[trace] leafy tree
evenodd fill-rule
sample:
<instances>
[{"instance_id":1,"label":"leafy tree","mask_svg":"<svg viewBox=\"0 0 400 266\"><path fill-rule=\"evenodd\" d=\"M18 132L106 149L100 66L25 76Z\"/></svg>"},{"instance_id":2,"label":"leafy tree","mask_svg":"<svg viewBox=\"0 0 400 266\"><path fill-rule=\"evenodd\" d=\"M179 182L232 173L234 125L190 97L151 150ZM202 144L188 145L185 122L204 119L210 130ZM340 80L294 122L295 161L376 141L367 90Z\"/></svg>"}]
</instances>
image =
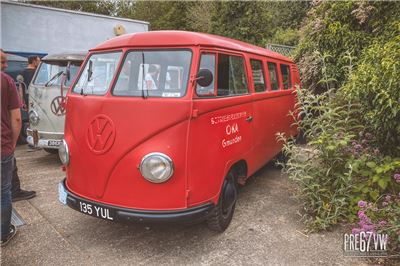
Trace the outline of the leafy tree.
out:
<instances>
[{"instance_id":1,"label":"leafy tree","mask_svg":"<svg viewBox=\"0 0 400 266\"><path fill-rule=\"evenodd\" d=\"M93 13L105 15L115 15L115 10L116 6L114 1L110 0L105 0L101 1L23 1L28 3L33 4L63 9L79 11Z\"/></svg>"},{"instance_id":2,"label":"leafy tree","mask_svg":"<svg viewBox=\"0 0 400 266\"><path fill-rule=\"evenodd\" d=\"M319 57L314 53L317 51L321 54L329 56L329 66L327 70L328 75L335 80L336 89L346 83L349 73L346 67L349 63L348 53L350 53L353 59L352 64L356 64L361 55L364 48L369 46L373 42L374 38L383 38L388 35L385 33L390 30L392 21L396 21L400 16L400 4L393 2L346 1L340 2L322 2L318 1L308 13L305 22L300 31L300 41L296 57L302 74L303 85L312 89L320 89L323 87L318 83L322 78L322 63Z\"/></svg>"}]
</instances>

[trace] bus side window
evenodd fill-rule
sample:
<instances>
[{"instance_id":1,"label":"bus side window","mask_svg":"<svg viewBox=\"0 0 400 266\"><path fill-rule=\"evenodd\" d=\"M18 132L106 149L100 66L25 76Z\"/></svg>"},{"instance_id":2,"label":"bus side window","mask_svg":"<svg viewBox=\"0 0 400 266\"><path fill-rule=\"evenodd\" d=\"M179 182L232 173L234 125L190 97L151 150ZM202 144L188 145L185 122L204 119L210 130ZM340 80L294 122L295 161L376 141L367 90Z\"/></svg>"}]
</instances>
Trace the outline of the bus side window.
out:
<instances>
[{"instance_id":1,"label":"bus side window","mask_svg":"<svg viewBox=\"0 0 400 266\"><path fill-rule=\"evenodd\" d=\"M253 78L253 83L255 92L262 92L266 91L265 77L264 73L263 64L261 61L253 59L251 59L251 66Z\"/></svg>"},{"instance_id":2,"label":"bus side window","mask_svg":"<svg viewBox=\"0 0 400 266\"><path fill-rule=\"evenodd\" d=\"M202 54L201 57L200 64L200 68L198 69L206 69L210 70L213 75L213 80L210 85L206 87L202 87L198 84L197 83L196 91L197 95L202 96L213 96L214 94L214 87L215 89L214 83L216 78L215 73L215 61L216 57L215 54Z\"/></svg>"},{"instance_id":3,"label":"bus side window","mask_svg":"<svg viewBox=\"0 0 400 266\"><path fill-rule=\"evenodd\" d=\"M279 90L279 84L277 68L276 64L271 62L268 62L268 69L270 80L271 86L271 90Z\"/></svg>"},{"instance_id":4,"label":"bus side window","mask_svg":"<svg viewBox=\"0 0 400 266\"><path fill-rule=\"evenodd\" d=\"M283 85L283 89L286 90L292 88L291 79L290 69L288 65L282 64L281 63L280 67L282 79Z\"/></svg>"},{"instance_id":5,"label":"bus side window","mask_svg":"<svg viewBox=\"0 0 400 266\"><path fill-rule=\"evenodd\" d=\"M248 93L248 89L246 71L243 57L222 54L218 54L217 89L217 96L225 96L245 94Z\"/></svg>"}]
</instances>

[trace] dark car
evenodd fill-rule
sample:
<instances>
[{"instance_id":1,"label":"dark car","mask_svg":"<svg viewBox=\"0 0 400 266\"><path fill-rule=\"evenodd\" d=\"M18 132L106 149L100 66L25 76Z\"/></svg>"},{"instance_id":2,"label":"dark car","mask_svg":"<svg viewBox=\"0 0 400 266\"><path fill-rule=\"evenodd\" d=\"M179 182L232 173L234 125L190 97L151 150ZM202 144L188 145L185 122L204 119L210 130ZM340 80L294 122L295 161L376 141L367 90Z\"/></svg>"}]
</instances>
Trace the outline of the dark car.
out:
<instances>
[{"instance_id":1,"label":"dark car","mask_svg":"<svg viewBox=\"0 0 400 266\"><path fill-rule=\"evenodd\" d=\"M4 72L8 74L16 81L17 76L27 67L28 63L28 62L27 58L20 56L11 54L7 54L8 63L8 67L6 68Z\"/></svg>"}]
</instances>

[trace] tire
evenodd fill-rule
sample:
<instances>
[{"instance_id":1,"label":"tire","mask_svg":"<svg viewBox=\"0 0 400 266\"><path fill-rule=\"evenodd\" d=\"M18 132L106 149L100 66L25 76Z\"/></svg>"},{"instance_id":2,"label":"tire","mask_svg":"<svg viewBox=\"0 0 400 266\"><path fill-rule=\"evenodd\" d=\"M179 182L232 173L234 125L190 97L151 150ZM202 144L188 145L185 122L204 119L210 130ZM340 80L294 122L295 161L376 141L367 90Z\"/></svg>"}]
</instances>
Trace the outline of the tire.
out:
<instances>
[{"instance_id":1,"label":"tire","mask_svg":"<svg viewBox=\"0 0 400 266\"><path fill-rule=\"evenodd\" d=\"M44 148L44 149L47 153L54 154L58 154L58 149L54 149Z\"/></svg>"},{"instance_id":2,"label":"tire","mask_svg":"<svg viewBox=\"0 0 400 266\"><path fill-rule=\"evenodd\" d=\"M218 203L214 208L211 213L207 220L208 227L212 230L218 232L222 232L226 230L230 223L232 219L234 213L237 197L237 184L235 176L232 170L227 174L224 182L220 195Z\"/></svg>"}]
</instances>

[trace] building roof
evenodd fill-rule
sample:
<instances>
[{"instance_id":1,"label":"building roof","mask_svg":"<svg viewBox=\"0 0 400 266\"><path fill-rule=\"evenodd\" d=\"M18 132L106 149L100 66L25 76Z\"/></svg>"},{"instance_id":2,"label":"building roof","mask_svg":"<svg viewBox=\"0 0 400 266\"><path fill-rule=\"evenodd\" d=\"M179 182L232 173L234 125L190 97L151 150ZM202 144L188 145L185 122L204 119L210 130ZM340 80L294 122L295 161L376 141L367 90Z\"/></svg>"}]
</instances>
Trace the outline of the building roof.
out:
<instances>
[{"instance_id":1,"label":"building roof","mask_svg":"<svg viewBox=\"0 0 400 266\"><path fill-rule=\"evenodd\" d=\"M272 57L285 61L292 62L292 60L282 55L267 49L236 40L215 35L202 33L182 31L152 31L148 32L143 32L124 35L113 38L100 44L92 50L98 50L131 47L165 47L172 46L170 47L183 46L205 46L231 49L232 50L240 51Z\"/></svg>"}]
</instances>

